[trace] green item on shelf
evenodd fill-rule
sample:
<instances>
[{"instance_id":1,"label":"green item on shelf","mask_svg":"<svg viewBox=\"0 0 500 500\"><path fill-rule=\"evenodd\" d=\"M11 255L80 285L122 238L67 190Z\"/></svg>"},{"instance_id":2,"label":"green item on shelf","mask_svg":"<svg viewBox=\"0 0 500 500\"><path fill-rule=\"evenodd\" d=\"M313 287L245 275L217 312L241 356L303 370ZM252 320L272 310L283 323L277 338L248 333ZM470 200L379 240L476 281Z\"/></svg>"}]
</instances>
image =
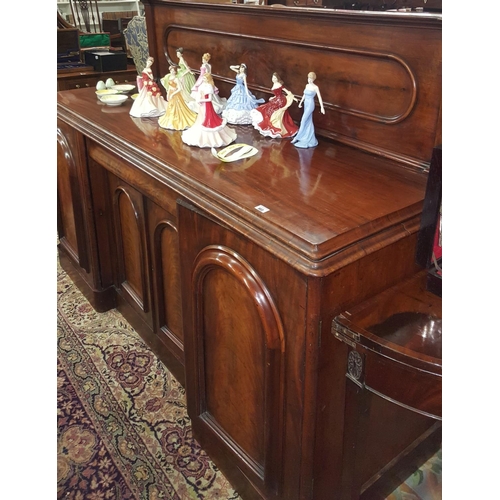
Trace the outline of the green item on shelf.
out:
<instances>
[{"instance_id":1,"label":"green item on shelf","mask_svg":"<svg viewBox=\"0 0 500 500\"><path fill-rule=\"evenodd\" d=\"M106 33L99 33L95 34L80 34L80 47L83 48L97 47L110 46L110 35Z\"/></svg>"}]
</instances>

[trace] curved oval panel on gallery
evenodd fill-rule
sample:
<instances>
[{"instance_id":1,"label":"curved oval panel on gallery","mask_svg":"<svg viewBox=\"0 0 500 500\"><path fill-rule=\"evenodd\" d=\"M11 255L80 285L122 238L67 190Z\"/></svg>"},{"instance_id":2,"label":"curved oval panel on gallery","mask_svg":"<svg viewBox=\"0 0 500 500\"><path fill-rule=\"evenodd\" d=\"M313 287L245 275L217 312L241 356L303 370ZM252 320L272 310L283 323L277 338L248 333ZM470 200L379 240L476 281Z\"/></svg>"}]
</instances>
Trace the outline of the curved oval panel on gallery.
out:
<instances>
[{"instance_id":1,"label":"curved oval panel on gallery","mask_svg":"<svg viewBox=\"0 0 500 500\"><path fill-rule=\"evenodd\" d=\"M325 108L379 123L398 123L410 114L415 105L417 89L416 77L406 62L400 56L384 51L372 51L333 45L319 45L302 41L286 40L271 36L264 37L227 32L177 25L169 25L164 32L165 50L169 62L176 64L176 54L168 52L166 47L178 47L186 39L190 40L189 47L184 48L184 58L196 71L199 55L194 48L221 45L225 47L225 52L216 54L217 64L213 71L214 76L232 82L235 76L226 69L235 62L226 60L228 54L243 54L248 66L252 69L247 82L251 89L269 94L270 80L272 73L277 70L288 89L300 96L304 87L304 74L297 72L296 61L307 61L308 68L317 68L318 80ZM268 61L280 60L280 64L269 66ZM260 56L266 52L266 59Z\"/></svg>"}]
</instances>

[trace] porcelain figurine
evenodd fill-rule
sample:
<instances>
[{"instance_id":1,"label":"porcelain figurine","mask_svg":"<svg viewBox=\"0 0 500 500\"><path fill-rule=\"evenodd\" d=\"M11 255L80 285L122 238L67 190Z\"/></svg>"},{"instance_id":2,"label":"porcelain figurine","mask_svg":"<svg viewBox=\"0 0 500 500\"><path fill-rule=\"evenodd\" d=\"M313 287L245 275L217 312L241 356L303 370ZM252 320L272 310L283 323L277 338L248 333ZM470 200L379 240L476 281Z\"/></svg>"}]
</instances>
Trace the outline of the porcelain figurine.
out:
<instances>
[{"instance_id":1,"label":"porcelain figurine","mask_svg":"<svg viewBox=\"0 0 500 500\"><path fill-rule=\"evenodd\" d=\"M136 117L157 117L162 115L165 113L167 104L165 100L163 99L159 85L155 82L151 68L151 67L154 62L154 57L148 57L146 65L141 74L141 84L139 94L134 101L130 110L130 115Z\"/></svg>"},{"instance_id":2,"label":"porcelain figurine","mask_svg":"<svg viewBox=\"0 0 500 500\"><path fill-rule=\"evenodd\" d=\"M230 69L236 73L236 84L231 91L231 96L227 99L227 103L222 115L231 124L239 124L244 125L252 123L252 118L250 112L266 101L263 99L256 99L254 95L249 90L247 84L247 76L246 74L247 66L243 63L239 65L231 65Z\"/></svg>"},{"instance_id":3,"label":"porcelain figurine","mask_svg":"<svg viewBox=\"0 0 500 500\"><path fill-rule=\"evenodd\" d=\"M272 91L274 95L270 98L268 102L259 106L251 111L252 125L264 136L275 138L289 138L294 136L297 132L298 128L288 113L288 109L294 100L297 101L293 94L285 88L280 76L275 72L272 77Z\"/></svg>"},{"instance_id":4,"label":"porcelain figurine","mask_svg":"<svg viewBox=\"0 0 500 500\"><path fill-rule=\"evenodd\" d=\"M198 112L198 105L197 100L199 87L203 82L203 78L206 73L212 73L211 65L209 62L211 58L211 54L205 53L202 57L202 64L200 68L200 74L194 85L191 90L191 97L194 99L187 104L193 111ZM212 101L213 107L217 114L220 114L224 110L227 103L227 99L220 97L218 88L214 84L214 93Z\"/></svg>"},{"instance_id":5,"label":"porcelain figurine","mask_svg":"<svg viewBox=\"0 0 500 500\"><path fill-rule=\"evenodd\" d=\"M165 114L159 118L158 125L163 128L173 130L185 130L193 125L197 116L187 105L181 95L181 90L179 80L177 76L177 69L174 65L169 67L170 73L162 79L163 84L167 87L167 106Z\"/></svg>"},{"instance_id":6,"label":"porcelain figurine","mask_svg":"<svg viewBox=\"0 0 500 500\"><path fill-rule=\"evenodd\" d=\"M194 101L194 99L190 94L192 88L195 84L195 79L192 71L184 59L183 54L184 49L181 47L176 50L176 54L178 58L178 64L177 75L181 88L181 94L186 103Z\"/></svg>"},{"instance_id":7,"label":"porcelain figurine","mask_svg":"<svg viewBox=\"0 0 500 500\"><path fill-rule=\"evenodd\" d=\"M199 112L196 121L192 127L182 132L182 141L188 145L195 146L202 148L207 147L220 147L228 145L236 139L237 135L233 129L227 126L226 120L218 115L215 111L212 102L214 94L214 85L212 75L206 72L203 78L203 82L199 87L199 91L197 101L199 104Z\"/></svg>"},{"instance_id":8,"label":"porcelain figurine","mask_svg":"<svg viewBox=\"0 0 500 500\"><path fill-rule=\"evenodd\" d=\"M319 88L314 82L316 79L316 75L313 71L308 74L308 82L305 87L304 92L298 107L301 108L304 102L304 111L297 134L294 137L291 142L297 147L302 148L309 148L317 146L318 142L315 135L315 131L313 121L313 112L315 108L315 97L317 96L320 106L321 113L325 114L323 103Z\"/></svg>"}]
</instances>

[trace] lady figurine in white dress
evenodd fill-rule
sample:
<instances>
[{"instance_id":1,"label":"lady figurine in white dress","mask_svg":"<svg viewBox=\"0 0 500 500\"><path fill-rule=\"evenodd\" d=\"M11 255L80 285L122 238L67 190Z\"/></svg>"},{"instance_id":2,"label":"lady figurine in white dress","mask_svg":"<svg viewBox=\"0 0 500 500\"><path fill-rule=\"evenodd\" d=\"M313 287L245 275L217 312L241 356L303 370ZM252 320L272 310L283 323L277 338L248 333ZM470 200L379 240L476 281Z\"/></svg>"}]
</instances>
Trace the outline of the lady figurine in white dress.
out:
<instances>
[{"instance_id":1,"label":"lady figurine in white dress","mask_svg":"<svg viewBox=\"0 0 500 500\"><path fill-rule=\"evenodd\" d=\"M148 57L146 65L138 79L139 94L135 100L130 110L129 114L134 117L157 117L163 115L166 110L167 103L162 97L159 85L155 82L151 68L151 67L154 62L154 57Z\"/></svg>"},{"instance_id":2,"label":"lady figurine in white dress","mask_svg":"<svg viewBox=\"0 0 500 500\"><path fill-rule=\"evenodd\" d=\"M199 104L199 112L196 120L192 127L183 131L181 136L182 140L185 144L202 148L207 147L220 147L225 146L233 142L237 136L236 132L231 128L227 126L226 120L220 117L215 111L212 102L214 94L214 86L213 79L210 73L204 73L203 82L199 87L199 94L197 100Z\"/></svg>"},{"instance_id":3,"label":"lady figurine in white dress","mask_svg":"<svg viewBox=\"0 0 500 500\"><path fill-rule=\"evenodd\" d=\"M239 65L231 65L230 69L236 72L236 84L231 91L231 96L227 99L227 104L222 114L223 117L227 119L228 123L235 124L252 124L252 118L249 111L256 108L266 100L262 99L256 99L254 95L249 90L247 84L246 65L243 63Z\"/></svg>"},{"instance_id":4,"label":"lady figurine in white dress","mask_svg":"<svg viewBox=\"0 0 500 500\"><path fill-rule=\"evenodd\" d=\"M325 114L322 98L318 87L314 82L316 79L316 75L314 72L308 73L308 82L305 87L303 95L298 107L301 108L304 102L304 112L301 120L299 129L297 133L291 141L296 147L303 148L309 148L317 146L318 142L315 136L315 131L313 121L313 112L315 108L315 97L317 96L320 106L321 113Z\"/></svg>"}]
</instances>

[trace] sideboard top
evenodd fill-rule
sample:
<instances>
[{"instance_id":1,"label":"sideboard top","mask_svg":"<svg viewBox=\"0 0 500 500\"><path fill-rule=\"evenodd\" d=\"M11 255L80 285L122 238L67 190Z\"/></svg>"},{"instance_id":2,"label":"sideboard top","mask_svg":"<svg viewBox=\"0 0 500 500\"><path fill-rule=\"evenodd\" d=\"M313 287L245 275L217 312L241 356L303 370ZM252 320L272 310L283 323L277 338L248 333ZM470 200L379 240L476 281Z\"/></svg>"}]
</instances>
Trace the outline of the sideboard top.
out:
<instances>
[{"instance_id":1,"label":"sideboard top","mask_svg":"<svg viewBox=\"0 0 500 500\"><path fill-rule=\"evenodd\" d=\"M187 146L181 141L181 133L160 128L156 118L134 118L129 115L131 100L120 107L108 107L96 100L94 88L58 92L58 117L88 137L174 190L193 204L216 216L225 224L245 234L250 232L253 238L289 260L296 260L298 268L305 266L312 271L321 274L340 256L353 258L381 246L387 241L418 230L427 177L425 173L404 167L392 160L373 155L328 139L322 139L316 148L298 149L288 141L264 138L250 126L235 126L238 136L235 142L250 144L260 150L256 156L232 163L222 163L212 155L210 150ZM258 206L266 207L268 211L260 213Z\"/></svg>"}]
</instances>

